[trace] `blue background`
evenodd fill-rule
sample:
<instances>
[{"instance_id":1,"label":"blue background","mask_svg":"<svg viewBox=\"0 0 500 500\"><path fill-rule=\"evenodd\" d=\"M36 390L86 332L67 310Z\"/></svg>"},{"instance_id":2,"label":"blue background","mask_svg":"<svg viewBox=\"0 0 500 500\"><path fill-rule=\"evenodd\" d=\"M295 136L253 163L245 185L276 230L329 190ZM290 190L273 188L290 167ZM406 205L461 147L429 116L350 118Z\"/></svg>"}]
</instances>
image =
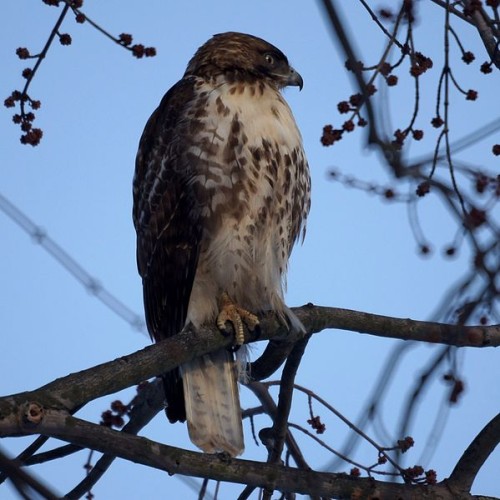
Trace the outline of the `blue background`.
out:
<instances>
[{"instance_id":1,"label":"blue background","mask_svg":"<svg viewBox=\"0 0 500 500\"><path fill-rule=\"evenodd\" d=\"M435 251L430 258L420 258L404 207L331 182L327 174L332 167L369 181L392 186L376 154L366 148L364 133L354 132L332 148L324 148L319 141L323 124L342 124L335 105L353 92L341 53L332 40L319 3L276 0L163 2L159 0L136 2L86 0L84 12L115 35L132 32L135 42L157 47L158 57L138 60L85 24L77 25L69 15L60 32L70 32L74 42L68 48L55 43L31 87L30 94L43 102L35 123L46 133L39 147L20 146L18 127L11 124L11 111L3 108L0 115L1 145L0 191L39 225L102 285L138 314L142 315L142 292L135 261L135 235L131 220L131 183L137 144L145 123L166 90L180 78L191 55L214 33L237 30L260 36L282 49L305 80L304 90L286 89L285 94L302 132L313 178L313 201L305 244L295 249L289 270L287 304L300 305L309 302L413 319L430 319L448 288L464 273L471 258L465 246L454 260L443 258L441 249L452 242L456 228L447 211L432 194L419 204L422 226ZM116 316L6 216L0 213L0 314L2 331L0 393L7 394L36 388L54 379L148 346L149 338ZM433 434L435 419L447 395L445 384L437 377L414 417L415 447L407 453L407 464L436 469L439 480L447 476L470 441L499 410L500 392L498 354L491 349L463 349L458 358L467 389L461 401L449 410L445 427ZM340 331L324 331L311 339L296 381L319 394L351 420L357 420L395 341ZM33 0L4 1L0 49L1 72L0 93L5 97L24 83L19 72L30 63L14 56L16 47L28 47L33 54L42 47L60 11ZM93 491L97 498L178 498L182 495L196 496L197 483L118 459ZM422 113L416 124L427 131L422 143L411 145L411 155L432 151L437 132L428 127L435 105L435 88L442 61L443 11L427 2L418 2L422 10L415 35L418 49L434 58L434 68L422 80ZM479 89L480 101L467 103L457 92L451 92L452 137L459 138L492 118L489 103L497 103L498 75L482 76L476 64L466 68L453 46L454 70L465 88ZM392 446L395 436L384 438L383 428L394 430L405 398L437 347L421 344L410 347L391 381L378 426L366 431L382 445ZM377 63L385 39L358 2L338 2L343 8L345 24L367 65ZM83 478L87 452L81 452L70 458L30 469L62 495ZM392 128L407 126L412 112L412 80L401 78L401 84L389 91ZM140 434L162 442L192 449L184 426L170 426L161 414ZM480 472L472 493L499 496L500 451L495 451ZM459 154L461 158L498 170L498 159L491 155L491 139ZM323 439L340 450L349 430L315 405L328 429ZM295 433L311 466L322 470L332 458L324 449ZM480 63L488 58L474 29L455 20L455 26ZM78 415L96 422L115 396L89 404ZM297 394L291 420L307 427L307 400ZM0 445L13 457L33 440L29 438L4 439ZM254 445L247 425L245 458L266 460L265 449ZM355 459L367 465L377 461L376 451L363 444L356 452ZM234 498L242 486L221 485L220 498ZM440 441L433 456L421 459L429 437ZM15 498L13 487L5 483L0 490L0 498ZM242 388L243 407L257 404L250 394ZM133 389L117 396L127 402L133 397ZM269 424L264 416L255 423L259 428ZM350 470L349 464L335 470Z\"/></svg>"}]
</instances>

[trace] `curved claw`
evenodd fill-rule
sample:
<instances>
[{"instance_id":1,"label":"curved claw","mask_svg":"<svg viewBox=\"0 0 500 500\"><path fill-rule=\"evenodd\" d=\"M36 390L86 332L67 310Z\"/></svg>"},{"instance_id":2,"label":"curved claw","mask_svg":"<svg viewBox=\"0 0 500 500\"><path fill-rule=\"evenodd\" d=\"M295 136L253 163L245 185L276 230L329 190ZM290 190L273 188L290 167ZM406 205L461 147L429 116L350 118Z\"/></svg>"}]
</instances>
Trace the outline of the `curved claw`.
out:
<instances>
[{"instance_id":1,"label":"curved claw","mask_svg":"<svg viewBox=\"0 0 500 500\"><path fill-rule=\"evenodd\" d=\"M224 292L221 297L221 303L220 312L217 318L217 325L220 330L224 332L226 331L226 322L231 322L235 331L235 345L240 347L244 342L244 332L243 323L245 323L248 329L252 331L259 325L259 321L256 315L242 308L234 303L226 292Z\"/></svg>"}]
</instances>

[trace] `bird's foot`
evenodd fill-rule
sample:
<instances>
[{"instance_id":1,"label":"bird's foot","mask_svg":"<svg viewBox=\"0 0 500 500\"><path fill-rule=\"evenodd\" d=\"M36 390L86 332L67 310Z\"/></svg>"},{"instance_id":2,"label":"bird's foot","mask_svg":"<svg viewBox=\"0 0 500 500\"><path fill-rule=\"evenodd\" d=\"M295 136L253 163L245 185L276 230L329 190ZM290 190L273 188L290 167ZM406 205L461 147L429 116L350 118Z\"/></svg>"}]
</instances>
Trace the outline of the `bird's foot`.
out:
<instances>
[{"instance_id":1,"label":"bird's foot","mask_svg":"<svg viewBox=\"0 0 500 500\"><path fill-rule=\"evenodd\" d=\"M231 322L235 332L235 346L241 346L244 342L244 332L243 323L245 323L249 330L252 331L260 324L257 316L235 304L225 291L220 298L220 312L217 318L217 326L222 332L226 332L226 322Z\"/></svg>"}]
</instances>

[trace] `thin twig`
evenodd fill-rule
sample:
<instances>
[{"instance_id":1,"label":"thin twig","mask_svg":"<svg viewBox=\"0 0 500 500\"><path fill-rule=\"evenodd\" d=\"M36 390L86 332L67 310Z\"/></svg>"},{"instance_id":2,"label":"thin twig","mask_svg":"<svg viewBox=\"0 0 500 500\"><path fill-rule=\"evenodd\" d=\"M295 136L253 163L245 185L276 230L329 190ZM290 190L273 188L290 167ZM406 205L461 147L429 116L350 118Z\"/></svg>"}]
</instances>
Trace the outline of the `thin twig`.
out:
<instances>
[{"instance_id":1,"label":"thin twig","mask_svg":"<svg viewBox=\"0 0 500 500\"><path fill-rule=\"evenodd\" d=\"M71 444L67 444L42 453L39 453L23 461L23 465L27 466L45 463L51 461L60 459L80 451L82 450L82 448Z\"/></svg>"},{"instance_id":2,"label":"thin twig","mask_svg":"<svg viewBox=\"0 0 500 500\"><path fill-rule=\"evenodd\" d=\"M389 33L380 21L379 18L373 11L365 0L360 0L360 2L367 11L372 19L391 42L395 44L403 51L403 46L397 39L394 34Z\"/></svg>"},{"instance_id":3,"label":"thin twig","mask_svg":"<svg viewBox=\"0 0 500 500\"><path fill-rule=\"evenodd\" d=\"M59 29L66 16L68 12L70 7L66 4L63 8L60 15L51 31L47 40L41 52L37 56L37 60L28 77L23 89L20 94L28 99L28 90L39 68L46 56L55 38L58 34ZM20 103L21 114L24 115L25 113L25 105L26 99L21 98Z\"/></svg>"},{"instance_id":4,"label":"thin twig","mask_svg":"<svg viewBox=\"0 0 500 500\"><path fill-rule=\"evenodd\" d=\"M276 404L269 391L267 383L255 382L251 382L245 386L250 389L260 401L262 410L261 413L266 413L272 420L276 414L277 410ZM295 462L297 467L308 470L310 467L303 455L292 433L288 432L286 436L286 443L287 449Z\"/></svg>"},{"instance_id":5,"label":"thin twig","mask_svg":"<svg viewBox=\"0 0 500 500\"><path fill-rule=\"evenodd\" d=\"M49 438L45 436L38 436L26 449L17 456L15 460L17 464L22 464L31 458L33 454L34 454L47 442ZM7 479L7 475L4 472L0 472L0 485Z\"/></svg>"},{"instance_id":6,"label":"thin twig","mask_svg":"<svg viewBox=\"0 0 500 500\"><path fill-rule=\"evenodd\" d=\"M402 469L398 465L385 451L384 447L383 447L378 444L363 431L354 424L346 417L325 400L310 390L297 384L294 384L294 388L311 397L325 407L352 430L359 435L375 448L379 454L384 455L391 464L400 471L401 475L403 473ZM275 382L270 382L266 385L275 385ZM338 455L338 453L332 449L328 449ZM349 461L346 457L341 457L346 460Z\"/></svg>"},{"instance_id":7,"label":"thin twig","mask_svg":"<svg viewBox=\"0 0 500 500\"><path fill-rule=\"evenodd\" d=\"M273 424L272 431L274 439L273 446L268 458L268 463L278 463L281 456L287 432L287 423L291 407L295 378L310 337L306 337L297 342L291 352L284 367L280 383L280 388L277 409Z\"/></svg>"},{"instance_id":8,"label":"thin twig","mask_svg":"<svg viewBox=\"0 0 500 500\"><path fill-rule=\"evenodd\" d=\"M0 470L2 470L13 483L20 494L26 498L31 498L30 491L31 489L47 500L56 500L61 497L52 491L39 480L34 478L32 475L23 470L17 462L6 457L4 453L0 451Z\"/></svg>"}]
</instances>

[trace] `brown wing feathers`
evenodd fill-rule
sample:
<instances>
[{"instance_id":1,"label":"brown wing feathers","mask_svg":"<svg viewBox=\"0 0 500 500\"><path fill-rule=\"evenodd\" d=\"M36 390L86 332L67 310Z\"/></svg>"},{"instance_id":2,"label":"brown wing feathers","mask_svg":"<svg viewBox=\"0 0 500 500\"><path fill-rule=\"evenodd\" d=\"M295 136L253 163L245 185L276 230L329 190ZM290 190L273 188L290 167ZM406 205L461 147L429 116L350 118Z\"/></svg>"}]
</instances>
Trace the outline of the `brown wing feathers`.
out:
<instances>
[{"instance_id":1,"label":"brown wing feathers","mask_svg":"<svg viewBox=\"0 0 500 500\"><path fill-rule=\"evenodd\" d=\"M182 154L175 149L178 141L173 135L183 107L178 104L190 96L189 82L182 81L170 90L148 122L140 142L137 164L137 173L134 182L134 193L137 201L134 212L134 219L138 235L137 250L138 268L142 277L146 319L149 331L156 342L180 332L184 325L199 254L200 226L197 220L195 202L187 196L185 186L188 179L184 178L182 168L172 168L164 163L166 158L177 161L181 160ZM179 370L174 370L164 375L168 419L173 422L185 420L183 390Z\"/></svg>"}]
</instances>

